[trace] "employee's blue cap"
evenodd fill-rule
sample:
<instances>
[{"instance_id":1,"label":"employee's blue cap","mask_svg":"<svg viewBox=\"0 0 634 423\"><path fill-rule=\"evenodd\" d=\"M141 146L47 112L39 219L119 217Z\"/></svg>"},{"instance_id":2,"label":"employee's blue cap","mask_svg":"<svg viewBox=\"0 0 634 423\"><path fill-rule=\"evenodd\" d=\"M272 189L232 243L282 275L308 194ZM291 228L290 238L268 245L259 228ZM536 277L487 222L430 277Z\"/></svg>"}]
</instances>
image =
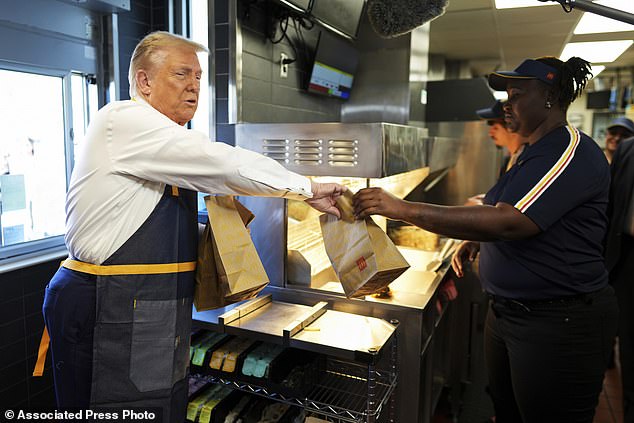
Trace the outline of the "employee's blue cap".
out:
<instances>
[{"instance_id":1,"label":"employee's blue cap","mask_svg":"<svg viewBox=\"0 0 634 423\"><path fill-rule=\"evenodd\" d=\"M557 78L558 72L556 69L537 60L530 59L526 59L513 71L502 71L489 74L488 81L490 87L497 91L505 91L507 83L511 79L537 79L551 86Z\"/></svg>"},{"instance_id":2,"label":"employee's blue cap","mask_svg":"<svg viewBox=\"0 0 634 423\"><path fill-rule=\"evenodd\" d=\"M617 117L619 118L615 118L607 128L608 129L610 129L616 127L622 127L634 134L634 122L631 120L625 117Z\"/></svg>"},{"instance_id":3,"label":"employee's blue cap","mask_svg":"<svg viewBox=\"0 0 634 423\"><path fill-rule=\"evenodd\" d=\"M498 99L492 107L477 110L476 113L480 118L488 120L503 120L504 118L503 103Z\"/></svg>"}]
</instances>

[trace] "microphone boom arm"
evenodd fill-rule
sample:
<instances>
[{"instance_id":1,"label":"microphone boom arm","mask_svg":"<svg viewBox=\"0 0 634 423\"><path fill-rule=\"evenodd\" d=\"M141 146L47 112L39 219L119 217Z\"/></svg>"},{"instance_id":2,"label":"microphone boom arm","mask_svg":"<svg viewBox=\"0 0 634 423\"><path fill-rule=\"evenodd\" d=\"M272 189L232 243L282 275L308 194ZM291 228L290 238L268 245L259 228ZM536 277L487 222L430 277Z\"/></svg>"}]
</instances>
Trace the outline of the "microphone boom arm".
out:
<instances>
[{"instance_id":1,"label":"microphone boom arm","mask_svg":"<svg viewBox=\"0 0 634 423\"><path fill-rule=\"evenodd\" d=\"M538 0L542 2L553 1L561 4L565 11L567 6L570 9L574 8L593 13L623 22L634 25L634 14L628 13L623 11L598 4L593 3L588 0Z\"/></svg>"}]
</instances>

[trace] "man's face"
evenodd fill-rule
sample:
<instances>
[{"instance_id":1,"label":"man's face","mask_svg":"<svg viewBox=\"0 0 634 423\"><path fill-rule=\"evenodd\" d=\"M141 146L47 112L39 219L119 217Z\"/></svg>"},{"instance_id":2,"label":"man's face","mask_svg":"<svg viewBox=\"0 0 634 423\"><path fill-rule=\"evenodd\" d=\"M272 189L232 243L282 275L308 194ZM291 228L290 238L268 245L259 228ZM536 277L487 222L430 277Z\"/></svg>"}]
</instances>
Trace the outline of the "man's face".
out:
<instances>
[{"instance_id":1,"label":"man's face","mask_svg":"<svg viewBox=\"0 0 634 423\"><path fill-rule=\"evenodd\" d=\"M606 150L610 152L615 152L617 148L621 141L634 135L625 128L618 126L607 129L606 142Z\"/></svg>"},{"instance_id":2,"label":"man's face","mask_svg":"<svg viewBox=\"0 0 634 423\"><path fill-rule=\"evenodd\" d=\"M489 132L488 130L489 135L494 142L497 147L506 147L506 138L508 135L507 129L505 127L503 121L489 121Z\"/></svg>"},{"instance_id":3,"label":"man's face","mask_svg":"<svg viewBox=\"0 0 634 423\"><path fill-rule=\"evenodd\" d=\"M192 119L197 108L201 76L202 72L196 52L192 49L180 47L166 47L159 53L164 57L152 66L148 73L148 84L144 89L149 90L145 94L150 105L180 125L184 125Z\"/></svg>"}]
</instances>

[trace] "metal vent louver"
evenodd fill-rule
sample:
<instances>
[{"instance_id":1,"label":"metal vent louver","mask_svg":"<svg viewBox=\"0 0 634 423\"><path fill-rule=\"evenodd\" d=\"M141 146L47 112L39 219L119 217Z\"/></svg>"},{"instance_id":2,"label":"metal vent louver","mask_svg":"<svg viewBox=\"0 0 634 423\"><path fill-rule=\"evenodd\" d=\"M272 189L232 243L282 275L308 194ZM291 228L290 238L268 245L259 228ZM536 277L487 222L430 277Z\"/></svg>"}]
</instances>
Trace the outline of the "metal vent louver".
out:
<instances>
[{"instance_id":1,"label":"metal vent louver","mask_svg":"<svg viewBox=\"0 0 634 423\"><path fill-rule=\"evenodd\" d=\"M262 154L273 159L283 163L289 163L289 149L290 141L287 139L264 139L262 145Z\"/></svg>"},{"instance_id":2,"label":"metal vent louver","mask_svg":"<svg viewBox=\"0 0 634 423\"><path fill-rule=\"evenodd\" d=\"M297 165L307 165L318 166L323 163L323 139L295 139L293 143L293 153L294 163Z\"/></svg>"},{"instance_id":3,"label":"metal vent louver","mask_svg":"<svg viewBox=\"0 0 634 423\"><path fill-rule=\"evenodd\" d=\"M335 167L352 167L357 166L359 154L359 144L358 140L334 139L330 139L328 142L328 165Z\"/></svg>"}]
</instances>

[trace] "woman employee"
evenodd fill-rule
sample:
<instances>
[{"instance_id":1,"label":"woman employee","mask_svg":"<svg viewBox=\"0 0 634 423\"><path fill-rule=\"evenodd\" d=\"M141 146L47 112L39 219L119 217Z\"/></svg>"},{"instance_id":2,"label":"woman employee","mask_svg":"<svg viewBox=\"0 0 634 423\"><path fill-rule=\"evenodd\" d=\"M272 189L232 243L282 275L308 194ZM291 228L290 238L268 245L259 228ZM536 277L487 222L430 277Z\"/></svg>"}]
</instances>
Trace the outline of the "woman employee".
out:
<instances>
[{"instance_id":1,"label":"woman employee","mask_svg":"<svg viewBox=\"0 0 634 423\"><path fill-rule=\"evenodd\" d=\"M512 72L495 72L488 77L493 89L508 91L508 101L504 107L504 118L508 128L527 138L528 146L516 163L486 195L482 206L447 207L401 200L378 188L368 188L356 194L354 203L356 216L361 219L373 213L404 221L450 237L471 240L460 247L451 262L458 276L462 276L462 262L480 252L480 279L491 299L485 332L485 351L490 387L498 423L592 422L609 354L616 331L617 305L602 258L602 244L607 224L606 212L610 179L608 166L599 147L592 139L567 123L565 115L571 102L579 96L591 74L589 63L575 56L566 62L550 57L525 61Z\"/></svg>"}]
</instances>

